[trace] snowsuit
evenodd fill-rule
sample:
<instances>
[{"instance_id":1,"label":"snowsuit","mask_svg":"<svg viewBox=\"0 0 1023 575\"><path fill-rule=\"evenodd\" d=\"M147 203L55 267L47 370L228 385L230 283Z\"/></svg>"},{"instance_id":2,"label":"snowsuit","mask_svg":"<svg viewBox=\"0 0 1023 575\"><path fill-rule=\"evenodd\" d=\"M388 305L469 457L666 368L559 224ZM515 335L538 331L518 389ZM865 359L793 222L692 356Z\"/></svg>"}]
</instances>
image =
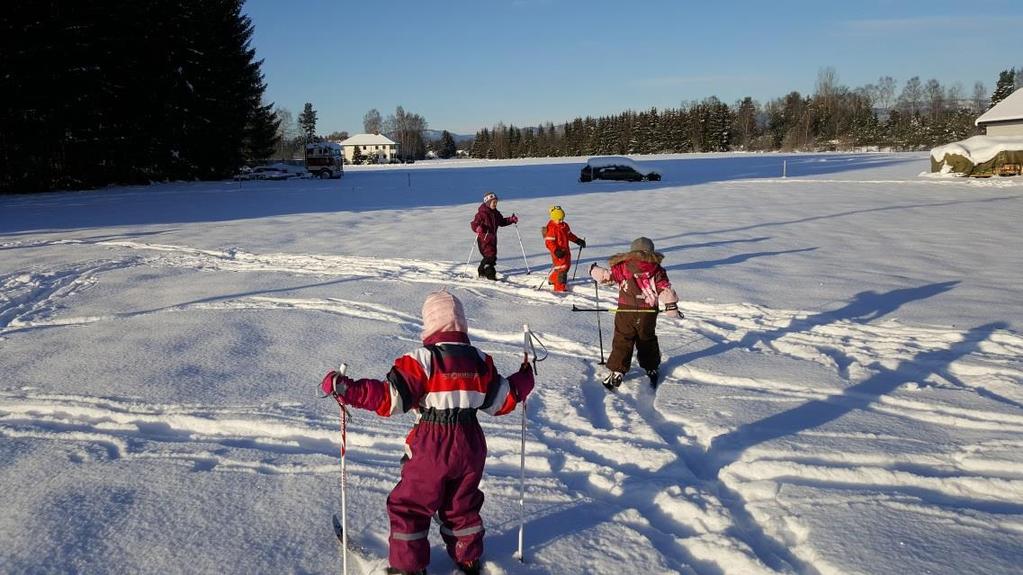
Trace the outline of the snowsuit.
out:
<instances>
[{"instance_id":1,"label":"snowsuit","mask_svg":"<svg viewBox=\"0 0 1023 575\"><path fill-rule=\"evenodd\" d=\"M615 315L612 350L606 364L609 370L620 373L627 373L631 365L632 354L635 347L639 364L645 370L657 369L661 362L658 340L655 332L657 316L658 303L673 304L679 300L664 270L660 264L664 256L657 252L635 250L612 256L609 260L610 270L594 265L591 269L591 277L601 283L613 282L619 285L618 311ZM655 310L652 312L628 312L628 310Z\"/></svg>"},{"instance_id":2,"label":"snowsuit","mask_svg":"<svg viewBox=\"0 0 1023 575\"><path fill-rule=\"evenodd\" d=\"M477 245L481 254L482 258L478 268L478 275L492 280L496 278L497 244L497 228L513 224L514 220L504 217L496 208L492 208L483 202L479 207L476 215L471 223L471 228L477 235Z\"/></svg>"},{"instance_id":3,"label":"snowsuit","mask_svg":"<svg viewBox=\"0 0 1023 575\"><path fill-rule=\"evenodd\" d=\"M419 413L417 421L407 437L400 480L386 500L390 520L389 559L391 567L415 572L429 565L430 545L427 538L432 516L437 513L442 524L440 530L449 555L456 563L469 564L482 556L484 529L480 513L485 496L479 488L487 452L486 440L476 416L479 410L495 416L509 414L532 390L533 375L528 363L523 363L518 372L506 379L496 371L491 357L472 346L466 333L459 331L441 331L425 337L421 348L398 358L384 380L362 379L350 382L341 399L348 405L373 411L384 417L413 410Z\"/></svg>"},{"instance_id":4,"label":"snowsuit","mask_svg":"<svg viewBox=\"0 0 1023 575\"><path fill-rule=\"evenodd\" d=\"M580 244L580 239L571 230L568 224L563 221L550 220L542 230L542 233L546 247L551 254L552 260L552 268L548 280L554 287L554 292L564 292L568 290L566 286L568 272L571 268L571 251L569 247L569 242Z\"/></svg>"}]
</instances>

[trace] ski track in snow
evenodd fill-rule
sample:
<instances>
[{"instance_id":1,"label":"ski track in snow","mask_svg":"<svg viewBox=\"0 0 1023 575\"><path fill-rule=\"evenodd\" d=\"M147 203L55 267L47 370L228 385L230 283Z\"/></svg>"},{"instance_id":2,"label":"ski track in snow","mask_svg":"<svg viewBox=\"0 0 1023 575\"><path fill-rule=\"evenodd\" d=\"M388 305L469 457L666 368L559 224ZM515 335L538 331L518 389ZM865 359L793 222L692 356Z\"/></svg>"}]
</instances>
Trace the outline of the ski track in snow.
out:
<instances>
[{"instance_id":1,"label":"ski track in snow","mask_svg":"<svg viewBox=\"0 0 1023 575\"><path fill-rule=\"evenodd\" d=\"M1023 442L1010 439L967 444L942 456L808 453L798 456L762 443L731 453L733 443L743 446L740 430L695 424L676 412L659 408L659 397L632 378L615 394L605 393L591 367L582 367L581 386L565 394L544 394L542 380L529 404L528 471L551 477L572 497L568 503L531 495L531 554L541 556L573 523L587 530L611 522L676 554L659 557L663 569L684 573L755 572L819 572L798 525L759 513L757 501L772 498L781 484L841 490L853 487L878 490L885 505L910 507L898 494L914 495L921 513L943 513L941 505L1001 513L1023 514L1023 462L1009 455L1023 448ZM905 325L892 319L868 323L855 316L766 308L753 305L683 302L687 320L659 323L661 340L686 341L682 363L667 362L662 389L684 384L714 386L738 399L828 406L837 410L864 410L921 425L1022 435L1023 337L994 325L978 335L943 326ZM82 447L77 461L100 458L161 460L213 472L337 474L337 419L323 419L288 404L217 409L194 405L153 405L120 399L48 394L17 388L0 391L0 436L68 442ZM0 341L24 330L109 322L137 315L190 310L296 310L348 316L420 330L419 318L383 305L341 299L252 296L194 303L155 311L76 317L70 300L111 271L138 266L166 266L205 271L279 273L449 285L456 282L480 298L496 297L526 305L590 303L589 298L534 290L545 274L511 277L500 283L461 277L464 263L317 255L265 254L124 241L62 241L30 244L85 244L109 248L117 256L60 270L38 270L0 275ZM819 387L714 372L695 360L733 350L809 362L835 374L841 386L824 383ZM496 483L513 482L517 475L517 426L504 421L490 438L492 461L487 470ZM401 437L353 433L353 467L366 475L401 451ZM552 355L589 366L599 350L594 345L539 333ZM473 328L473 338L484 348L515 352L522 336ZM976 394L998 410L941 404L928 390ZM514 528L496 529L490 534L497 549L514 549ZM1023 524L1006 516L999 529L1023 534ZM875 392L878 385L920 392L895 394ZM530 491L550 490L550 485L530 480Z\"/></svg>"}]
</instances>

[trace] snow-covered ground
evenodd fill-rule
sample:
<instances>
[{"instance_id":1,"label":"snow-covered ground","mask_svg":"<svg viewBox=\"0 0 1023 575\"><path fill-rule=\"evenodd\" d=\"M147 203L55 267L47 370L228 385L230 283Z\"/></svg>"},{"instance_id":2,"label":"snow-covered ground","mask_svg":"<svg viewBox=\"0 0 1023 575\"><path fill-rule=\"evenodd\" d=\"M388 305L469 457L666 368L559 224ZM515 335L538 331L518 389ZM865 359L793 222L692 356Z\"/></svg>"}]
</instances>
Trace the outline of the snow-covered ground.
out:
<instances>
[{"instance_id":1,"label":"snow-covered ground","mask_svg":"<svg viewBox=\"0 0 1023 575\"><path fill-rule=\"evenodd\" d=\"M453 162L350 169L341 181L187 183L0 198L0 573L327 573L339 571L339 551L329 521L339 507L338 407L315 393L321 374L347 360L352 375L382 377L394 358L418 345L420 304L427 292L447 286L466 303L472 339L507 373L516 367L524 321L550 348L527 408L525 564L511 557L517 547L520 415L482 419L491 449L485 481L488 573L1011 573L1023 563L1023 178L974 180L927 175L927 154L735 155L638 157L665 178L653 183L576 182L583 159L506 162ZM635 368L618 394L609 396L598 382L600 353L595 314L570 311L594 303L594 287L578 280L566 297L535 289L549 263L538 232L552 203L563 206L574 231L587 239L578 276L643 234L654 240L681 298L686 320L658 319L666 382L653 394ZM388 420L360 410L349 423L350 525L355 542L374 555L386 555L385 497L395 481L410 415ZM518 213L529 275L512 226L500 231L499 284L462 275L472 244L469 222L484 191L497 191L504 214ZM453 569L434 532L433 573ZM610 342L610 315L602 318L604 354Z\"/></svg>"}]
</instances>

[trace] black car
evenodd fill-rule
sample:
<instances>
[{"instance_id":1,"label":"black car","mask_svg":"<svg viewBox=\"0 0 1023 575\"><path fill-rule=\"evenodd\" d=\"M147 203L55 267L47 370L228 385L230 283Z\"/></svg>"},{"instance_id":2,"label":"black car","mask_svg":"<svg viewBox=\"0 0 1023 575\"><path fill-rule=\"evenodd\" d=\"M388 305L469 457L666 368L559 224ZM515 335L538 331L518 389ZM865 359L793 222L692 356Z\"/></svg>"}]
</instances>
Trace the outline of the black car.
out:
<instances>
[{"instance_id":1,"label":"black car","mask_svg":"<svg viewBox=\"0 0 1023 575\"><path fill-rule=\"evenodd\" d=\"M629 158L616 156L602 156L590 158L582 169L579 178L579 182L587 182L598 179L636 182L645 180L650 181L661 181L661 176L658 172L645 169Z\"/></svg>"}]
</instances>

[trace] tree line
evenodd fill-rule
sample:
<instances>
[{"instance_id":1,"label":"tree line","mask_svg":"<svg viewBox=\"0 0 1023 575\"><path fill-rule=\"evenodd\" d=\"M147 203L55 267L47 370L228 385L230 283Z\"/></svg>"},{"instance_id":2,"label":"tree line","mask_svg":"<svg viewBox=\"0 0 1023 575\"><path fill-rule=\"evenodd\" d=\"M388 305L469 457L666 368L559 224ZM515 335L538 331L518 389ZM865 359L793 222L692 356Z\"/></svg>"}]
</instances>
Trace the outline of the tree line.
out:
<instances>
[{"instance_id":1,"label":"tree line","mask_svg":"<svg viewBox=\"0 0 1023 575\"><path fill-rule=\"evenodd\" d=\"M0 15L0 171L0 192L26 192L172 180L218 179L233 174L240 165L270 157L276 146L278 123L270 105L262 102L265 87L259 61L250 45L253 29L250 19L241 13L242 0L97 0L70 2L17 0Z\"/></svg>"},{"instance_id":2,"label":"tree line","mask_svg":"<svg viewBox=\"0 0 1023 575\"><path fill-rule=\"evenodd\" d=\"M923 83L918 76L909 79L898 92L896 80L887 75L876 83L854 89L839 84L833 67L819 71L814 93L806 96L795 91L761 105L748 96L730 106L713 96L670 109L623 112L612 116L577 118L565 123L522 128L501 124L478 131L470 148L470 156L482 158L504 158L589 155L747 151L811 151L865 149L922 150L977 134L974 121L978 115L1023 85L1023 67L1001 71L994 92L989 96L982 82L976 82L970 95L958 84L946 88L935 78Z\"/></svg>"}]
</instances>

